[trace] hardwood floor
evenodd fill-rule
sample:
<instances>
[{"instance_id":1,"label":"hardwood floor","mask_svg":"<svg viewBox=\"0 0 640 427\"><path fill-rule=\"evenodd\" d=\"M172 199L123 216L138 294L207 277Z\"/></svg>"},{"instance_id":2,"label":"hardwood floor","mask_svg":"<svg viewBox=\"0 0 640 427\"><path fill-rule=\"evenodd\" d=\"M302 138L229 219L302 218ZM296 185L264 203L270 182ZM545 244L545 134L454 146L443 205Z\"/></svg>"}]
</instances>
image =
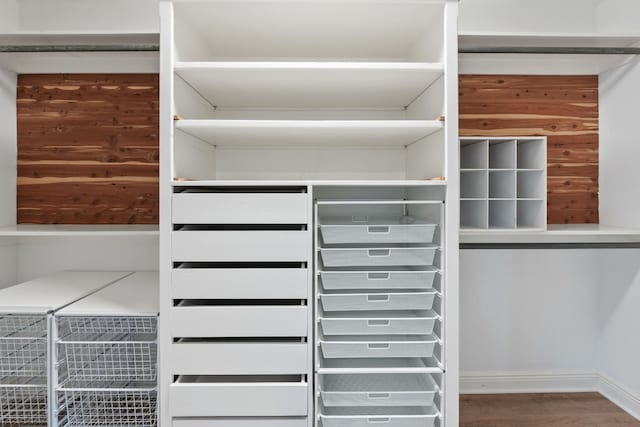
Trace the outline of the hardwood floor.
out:
<instances>
[{"instance_id":1,"label":"hardwood floor","mask_svg":"<svg viewBox=\"0 0 640 427\"><path fill-rule=\"evenodd\" d=\"M554 393L552 394L513 394L479 395L461 395L460 400L460 427L617 427L640 427L640 421L638 421L598 393Z\"/></svg>"}]
</instances>

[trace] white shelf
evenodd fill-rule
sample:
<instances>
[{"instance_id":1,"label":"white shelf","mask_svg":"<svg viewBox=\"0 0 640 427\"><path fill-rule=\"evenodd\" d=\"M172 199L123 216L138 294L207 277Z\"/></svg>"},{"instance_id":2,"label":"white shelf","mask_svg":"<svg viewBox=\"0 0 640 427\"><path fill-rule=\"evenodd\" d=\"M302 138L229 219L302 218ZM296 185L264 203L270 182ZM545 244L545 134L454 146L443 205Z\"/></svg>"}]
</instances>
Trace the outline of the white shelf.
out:
<instances>
[{"instance_id":1,"label":"white shelf","mask_svg":"<svg viewBox=\"0 0 640 427\"><path fill-rule=\"evenodd\" d=\"M25 313L44 314L57 310L86 296L132 273L129 272L88 272L67 271L36 279L0 290L0 312L7 313Z\"/></svg>"},{"instance_id":2,"label":"white shelf","mask_svg":"<svg viewBox=\"0 0 640 427\"><path fill-rule=\"evenodd\" d=\"M388 186L395 187L426 186L443 187L447 185L447 182L443 180L187 180L185 181L173 181L173 187L197 187L236 186L240 184L247 186L305 186L309 185L322 186Z\"/></svg>"},{"instance_id":3,"label":"white shelf","mask_svg":"<svg viewBox=\"0 0 640 427\"><path fill-rule=\"evenodd\" d=\"M58 315L77 316L87 316L98 315L119 316L144 315L153 316L158 314L159 308L159 272L136 272L87 297L60 310Z\"/></svg>"},{"instance_id":4,"label":"white shelf","mask_svg":"<svg viewBox=\"0 0 640 427\"><path fill-rule=\"evenodd\" d=\"M445 71L442 63L350 63L328 62L178 62L174 67L177 74L214 106L228 108L385 108L402 109L410 104Z\"/></svg>"},{"instance_id":5,"label":"white shelf","mask_svg":"<svg viewBox=\"0 0 640 427\"><path fill-rule=\"evenodd\" d=\"M296 147L313 146L353 147L358 146L390 146L405 147L443 128L443 122L432 120L362 120L358 121L316 120L311 121L307 120L177 120L175 124L176 129L216 146L253 147L267 147L290 146Z\"/></svg>"},{"instance_id":6,"label":"white shelf","mask_svg":"<svg viewBox=\"0 0 640 427\"><path fill-rule=\"evenodd\" d=\"M59 236L66 237L107 237L126 236L130 237L139 236L155 236L159 235L159 227L156 225L60 225L56 224L48 225L39 225L19 224L21 225L6 226L0 227L0 237L55 237Z\"/></svg>"},{"instance_id":7,"label":"white shelf","mask_svg":"<svg viewBox=\"0 0 640 427\"><path fill-rule=\"evenodd\" d=\"M460 244L491 244L562 243L640 243L640 229L634 229L593 224L582 224L578 225L548 225L546 231L529 229L497 230L485 230L470 228L461 228L460 239Z\"/></svg>"},{"instance_id":8,"label":"white shelf","mask_svg":"<svg viewBox=\"0 0 640 427\"><path fill-rule=\"evenodd\" d=\"M506 32L459 32L459 48L474 47L631 47L640 42L640 34L613 34L591 33L552 33L546 32L536 33L524 32L520 33Z\"/></svg>"}]
</instances>

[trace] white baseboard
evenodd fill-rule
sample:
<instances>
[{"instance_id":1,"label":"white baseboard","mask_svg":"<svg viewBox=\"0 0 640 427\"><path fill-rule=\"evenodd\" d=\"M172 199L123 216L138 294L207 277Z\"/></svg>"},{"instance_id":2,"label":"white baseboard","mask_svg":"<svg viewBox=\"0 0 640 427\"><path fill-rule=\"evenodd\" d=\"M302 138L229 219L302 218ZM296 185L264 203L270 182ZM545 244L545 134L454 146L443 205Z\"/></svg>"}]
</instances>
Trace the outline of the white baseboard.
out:
<instances>
[{"instance_id":1,"label":"white baseboard","mask_svg":"<svg viewBox=\"0 0 640 427\"><path fill-rule=\"evenodd\" d=\"M463 374L460 378L460 394L524 393L569 392L590 392L597 391L599 382L599 375L594 372L561 372L533 371L531 372L513 372L475 373Z\"/></svg>"},{"instance_id":2,"label":"white baseboard","mask_svg":"<svg viewBox=\"0 0 640 427\"><path fill-rule=\"evenodd\" d=\"M598 392L635 418L640 420L640 395L635 393L608 376L594 372L559 372L534 371L530 372L516 372L470 373L462 374L460 378L460 394L467 394L531 393Z\"/></svg>"},{"instance_id":3,"label":"white baseboard","mask_svg":"<svg viewBox=\"0 0 640 427\"><path fill-rule=\"evenodd\" d=\"M606 375L601 374L599 377L598 391L605 397L618 406L637 419L640 420L640 396Z\"/></svg>"}]
</instances>

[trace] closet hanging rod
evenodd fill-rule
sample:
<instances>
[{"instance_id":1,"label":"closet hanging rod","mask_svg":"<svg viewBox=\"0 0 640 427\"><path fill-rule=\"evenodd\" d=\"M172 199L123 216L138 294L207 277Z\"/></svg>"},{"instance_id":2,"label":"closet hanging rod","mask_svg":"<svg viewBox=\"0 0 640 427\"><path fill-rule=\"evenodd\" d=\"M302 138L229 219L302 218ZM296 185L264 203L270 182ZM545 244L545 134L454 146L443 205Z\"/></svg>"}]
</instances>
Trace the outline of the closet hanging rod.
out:
<instances>
[{"instance_id":1,"label":"closet hanging rod","mask_svg":"<svg viewBox=\"0 0 640 427\"><path fill-rule=\"evenodd\" d=\"M160 49L159 44L99 44L95 45L83 44L78 45L0 45L0 53L55 53L84 52L156 52Z\"/></svg>"},{"instance_id":2,"label":"closet hanging rod","mask_svg":"<svg viewBox=\"0 0 640 427\"><path fill-rule=\"evenodd\" d=\"M464 54L565 54L570 55L574 54L589 55L636 55L640 54L640 47L549 47L542 47L502 46L500 47L459 47L459 53Z\"/></svg>"}]
</instances>

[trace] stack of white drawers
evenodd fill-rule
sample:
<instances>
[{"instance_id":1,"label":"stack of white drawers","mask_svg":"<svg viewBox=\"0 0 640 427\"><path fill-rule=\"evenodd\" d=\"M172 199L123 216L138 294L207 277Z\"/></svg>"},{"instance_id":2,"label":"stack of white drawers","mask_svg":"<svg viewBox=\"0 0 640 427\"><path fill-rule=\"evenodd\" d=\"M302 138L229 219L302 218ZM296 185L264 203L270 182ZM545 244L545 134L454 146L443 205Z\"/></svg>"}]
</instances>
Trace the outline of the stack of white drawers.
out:
<instances>
[{"instance_id":1,"label":"stack of white drawers","mask_svg":"<svg viewBox=\"0 0 640 427\"><path fill-rule=\"evenodd\" d=\"M317 246L317 297L316 362L317 420L320 427L355 427L381 425L388 427L427 427L441 424L442 361L442 304L441 239L442 202L435 201L415 202L321 202L316 204ZM410 216L409 204L420 205L437 213L435 222ZM387 212L401 212L390 217Z\"/></svg>"},{"instance_id":2,"label":"stack of white drawers","mask_svg":"<svg viewBox=\"0 0 640 427\"><path fill-rule=\"evenodd\" d=\"M169 324L173 340L168 364L174 379L169 394L174 427L203 426L307 427L310 420L307 416L312 396L309 384L312 368L312 344L309 339L311 316L308 300L311 294L310 260L313 246L310 229L311 203L307 187L260 187L223 186L219 187L177 187L173 196L173 212L172 253L173 265L171 290L173 302Z\"/></svg>"}]
</instances>

